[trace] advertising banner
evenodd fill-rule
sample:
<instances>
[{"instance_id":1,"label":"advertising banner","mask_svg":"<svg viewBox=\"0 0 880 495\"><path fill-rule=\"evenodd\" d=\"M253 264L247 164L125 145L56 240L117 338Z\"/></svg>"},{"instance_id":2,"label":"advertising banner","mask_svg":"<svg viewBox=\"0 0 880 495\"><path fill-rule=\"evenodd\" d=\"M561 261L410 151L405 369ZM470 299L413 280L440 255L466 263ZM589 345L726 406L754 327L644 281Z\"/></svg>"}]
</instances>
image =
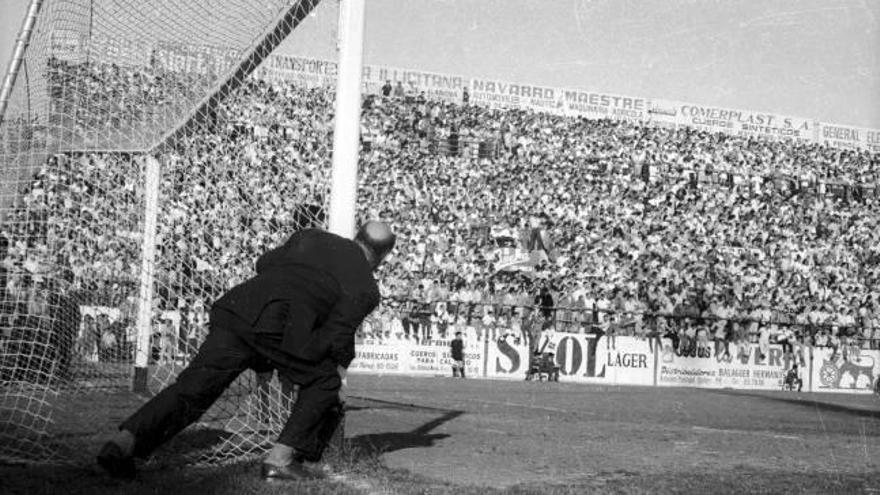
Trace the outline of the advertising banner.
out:
<instances>
[{"instance_id":1,"label":"advertising banner","mask_svg":"<svg viewBox=\"0 0 880 495\"><path fill-rule=\"evenodd\" d=\"M880 130L876 130L849 126L843 126L824 123L819 124L818 143L831 147L845 149L870 151L876 153L880 153Z\"/></svg>"},{"instance_id":2,"label":"advertising banner","mask_svg":"<svg viewBox=\"0 0 880 495\"><path fill-rule=\"evenodd\" d=\"M652 385L654 378L654 356L647 341L629 337L619 337L610 343L603 337L597 339L594 335L574 334L559 332L546 332L542 337L542 346L544 350L554 352L556 362L560 369L560 382L647 385ZM487 366L487 377L494 378L524 380L529 366L529 352L525 344L518 345L504 340L489 343ZM551 341L545 346L543 341Z\"/></svg>"},{"instance_id":3,"label":"advertising banner","mask_svg":"<svg viewBox=\"0 0 880 495\"><path fill-rule=\"evenodd\" d=\"M676 107L678 125L713 132L720 132L737 136L751 136L767 138L778 140L782 139L809 142L815 142L818 126L813 120L804 118L784 116L763 112L730 109L686 103L678 103Z\"/></svg>"},{"instance_id":4,"label":"advertising banner","mask_svg":"<svg viewBox=\"0 0 880 495\"><path fill-rule=\"evenodd\" d=\"M82 63L88 61L126 66L147 66L150 62L150 55L155 45L144 40L121 37L109 36L99 33L90 34L87 30L71 29L55 29L49 33L49 52L52 57L72 63Z\"/></svg>"},{"instance_id":5,"label":"advertising banner","mask_svg":"<svg viewBox=\"0 0 880 495\"><path fill-rule=\"evenodd\" d=\"M450 353L450 340L434 340L424 343L418 343L414 341L394 339L382 341L370 339L356 343L356 356L349 368L349 372L358 373L401 374L415 376L452 376L452 359ZM475 377L482 377L484 342L466 341L464 350L466 376Z\"/></svg>"},{"instance_id":6,"label":"advertising banner","mask_svg":"<svg viewBox=\"0 0 880 495\"><path fill-rule=\"evenodd\" d=\"M230 69L238 60L238 53L234 51L211 46L202 46L184 43L161 41L151 56L151 63L164 70L174 72L196 74L208 76L215 76L223 73Z\"/></svg>"},{"instance_id":7,"label":"advertising banner","mask_svg":"<svg viewBox=\"0 0 880 495\"><path fill-rule=\"evenodd\" d=\"M609 342L604 336L598 339L596 354L598 358L598 364L604 369L598 373L604 376L603 383L616 384L639 385L653 385L655 361L655 348L649 344L648 339L639 339L632 337L617 337ZM585 381L597 381L586 376Z\"/></svg>"},{"instance_id":8,"label":"advertising banner","mask_svg":"<svg viewBox=\"0 0 880 495\"><path fill-rule=\"evenodd\" d=\"M579 90L572 90L566 89L560 91L561 95L563 112L566 116L580 116L597 119L605 119L628 120L637 122L649 120L647 99L642 98Z\"/></svg>"},{"instance_id":9,"label":"advertising banner","mask_svg":"<svg viewBox=\"0 0 880 495\"><path fill-rule=\"evenodd\" d=\"M526 110L532 110L536 112L563 113L562 91L555 88L531 85L524 85L487 79L474 79L470 80L470 100L473 104L485 106L492 108L510 108Z\"/></svg>"},{"instance_id":10,"label":"advertising banner","mask_svg":"<svg viewBox=\"0 0 880 495\"><path fill-rule=\"evenodd\" d=\"M256 72L258 78L271 80L276 79L293 82L309 87L335 86L337 77L338 67L336 62L289 55L273 55L263 62Z\"/></svg>"},{"instance_id":11,"label":"advertising banner","mask_svg":"<svg viewBox=\"0 0 880 495\"><path fill-rule=\"evenodd\" d=\"M485 376L494 379L501 379L524 380L529 367L529 350L527 344L523 342L518 344L512 339L501 339L488 342L487 347L486 371Z\"/></svg>"},{"instance_id":12,"label":"advertising banner","mask_svg":"<svg viewBox=\"0 0 880 495\"><path fill-rule=\"evenodd\" d=\"M365 66L364 75L364 81L370 93L381 94L381 88L388 80L394 88L399 81L406 91L418 93L424 92L427 99L461 103L462 99L463 88L469 85L469 81L461 76L444 74L384 66Z\"/></svg>"},{"instance_id":13,"label":"advertising banner","mask_svg":"<svg viewBox=\"0 0 880 495\"><path fill-rule=\"evenodd\" d=\"M147 66L150 62L150 56L154 46L146 40L114 37L99 34L95 34L87 39L87 48L89 52L89 59L103 63L108 63L126 66Z\"/></svg>"},{"instance_id":14,"label":"advertising banner","mask_svg":"<svg viewBox=\"0 0 880 495\"><path fill-rule=\"evenodd\" d=\"M720 361L714 354L714 348L709 348L697 353L697 357L678 356L674 353L670 341L663 339L663 350L656 368L656 383L660 386L674 386L714 388L781 390L786 372L791 366L791 360L783 353L780 345L771 345L766 356L762 360L757 344L749 344L748 353L743 352L741 356L732 344L729 351L734 355L723 357ZM806 371L801 375L806 378Z\"/></svg>"},{"instance_id":15,"label":"advertising banner","mask_svg":"<svg viewBox=\"0 0 880 495\"><path fill-rule=\"evenodd\" d=\"M671 128L677 128L679 125L679 118L678 118L680 103L661 99L652 99L647 102L646 116L645 120L658 127Z\"/></svg>"},{"instance_id":16,"label":"advertising banner","mask_svg":"<svg viewBox=\"0 0 880 495\"><path fill-rule=\"evenodd\" d=\"M378 95L386 81L401 82L407 93L411 95L423 92L428 99L455 102L462 102L463 88L469 88L471 104L495 108L508 108L577 116L647 122L660 127L687 127L739 136L750 136L818 143L837 148L880 152L880 130L823 123L811 119L754 111L733 109L661 99L650 99L577 89L558 88L460 76L386 66L364 65L363 82L367 92ZM50 33L50 53L57 58L74 62L86 61L86 53L91 60L122 65L157 66L169 71L204 74L221 74L237 61L238 54L227 48L175 42L152 43L97 34L90 37L75 30L58 29ZM335 86L338 69L337 62L292 55L276 54L267 58L254 73L258 79L288 81L310 87Z\"/></svg>"},{"instance_id":17,"label":"advertising banner","mask_svg":"<svg viewBox=\"0 0 880 495\"><path fill-rule=\"evenodd\" d=\"M874 382L880 374L880 350L863 350L856 347L850 347L844 353L841 349L835 353L831 348L813 348L812 392L863 393L871 393Z\"/></svg>"},{"instance_id":18,"label":"advertising banner","mask_svg":"<svg viewBox=\"0 0 880 495\"><path fill-rule=\"evenodd\" d=\"M86 51L83 49L86 45L88 41L80 32L73 30L56 29L51 32L50 39L50 55L57 59L72 62L83 62L85 59Z\"/></svg>"},{"instance_id":19,"label":"advertising banner","mask_svg":"<svg viewBox=\"0 0 880 495\"><path fill-rule=\"evenodd\" d=\"M386 343L368 340L355 344L356 354L354 359L349 366L349 372L354 373L360 372L386 374L404 374L403 359L408 354L402 342Z\"/></svg>"},{"instance_id":20,"label":"advertising banner","mask_svg":"<svg viewBox=\"0 0 880 495\"><path fill-rule=\"evenodd\" d=\"M610 340L605 337L597 338L593 335L571 334L563 334L556 346L556 359L560 369L560 381L587 383L602 383L612 385L624 384L637 385L652 385L654 377L654 357L647 340L642 340L631 337L618 337Z\"/></svg>"}]
</instances>

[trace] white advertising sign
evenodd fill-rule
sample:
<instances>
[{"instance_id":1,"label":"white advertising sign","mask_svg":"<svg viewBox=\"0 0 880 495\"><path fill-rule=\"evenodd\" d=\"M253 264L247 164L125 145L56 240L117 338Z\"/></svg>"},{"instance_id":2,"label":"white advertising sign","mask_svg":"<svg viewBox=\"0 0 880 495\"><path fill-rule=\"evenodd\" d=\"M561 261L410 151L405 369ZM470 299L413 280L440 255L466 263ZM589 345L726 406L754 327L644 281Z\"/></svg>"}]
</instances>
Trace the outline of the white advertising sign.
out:
<instances>
[{"instance_id":1,"label":"white advertising sign","mask_svg":"<svg viewBox=\"0 0 880 495\"><path fill-rule=\"evenodd\" d=\"M356 344L356 355L349 368L349 372L358 373L400 374L416 376L452 376L451 340L432 340L423 344L414 341L397 339L380 341L370 339ZM482 377L484 343L465 341L465 373L472 377Z\"/></svg>"},{"instance_id":2,"label":"white advertising sign","mask_svg":"<svg viewBox=\"0 0 880 495\"><path fill-rule=\"evenodd\" d=\"M560 382L652 385L654 378L654 356L647 341L628 337L619 337L610 343L603 337L598 339L592 335L549 332L551 336L546 335L542 336L542 341L550 340L544 351L554 351L556 363L560 368ZM514 379L524 379L529 365L529 353L525 344L517 344L504 340L489 343L487 366L487 376L491 378Z\"/></svg>"},{"instance_id":3,"label":"white advertising sign","mask_svg":"<svg viewBox=\"0 0 880 495\"><path fill-rule=\"evenodd\" d=\"M880 374L880 351L874 350L862 350L856 347L849 347L846 353L839 349L836 353L831 348L813 348L812 391L817 392L862 393L871 393L874 382Z\"/></svg>"},{"instance_id":4,"label":"white advertising sign","mask_svg":"<svg viewBox=\"0 0 880 495\"><path fill-rule=\"evenodd\" d=\"M715 357L713 347L698 353L696 357L690 356L680 356L675 354L669 341L664 339L663 350L657 365L657 385L662 386L780 390L787 370L791 367L789 356L784 355L780 346L772 345L762 360L757 344L749 344L748 353L739 354L732 344L730 348L732 356L725 356L720 360Z\"/></svg>"}]
</instances>

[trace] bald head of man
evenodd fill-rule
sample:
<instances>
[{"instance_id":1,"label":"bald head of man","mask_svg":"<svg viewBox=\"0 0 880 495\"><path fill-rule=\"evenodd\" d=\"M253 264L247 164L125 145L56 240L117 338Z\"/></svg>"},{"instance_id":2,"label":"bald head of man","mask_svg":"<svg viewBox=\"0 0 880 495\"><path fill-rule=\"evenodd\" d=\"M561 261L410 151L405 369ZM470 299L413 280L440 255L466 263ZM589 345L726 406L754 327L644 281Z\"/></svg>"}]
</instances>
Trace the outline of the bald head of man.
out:
<instances>
[{"instance_id":1,"label":"bald head of man","mask_svg":"<svg viewBox=\"0 0 880 495\"><path fill-rule=\"evenodd\" d=\"M369 263L374 270L378 267L395 245L396 237L388 224L378 221L369 221L360 227L354 239L363 249Z\"/></svg>"}]
</instances>

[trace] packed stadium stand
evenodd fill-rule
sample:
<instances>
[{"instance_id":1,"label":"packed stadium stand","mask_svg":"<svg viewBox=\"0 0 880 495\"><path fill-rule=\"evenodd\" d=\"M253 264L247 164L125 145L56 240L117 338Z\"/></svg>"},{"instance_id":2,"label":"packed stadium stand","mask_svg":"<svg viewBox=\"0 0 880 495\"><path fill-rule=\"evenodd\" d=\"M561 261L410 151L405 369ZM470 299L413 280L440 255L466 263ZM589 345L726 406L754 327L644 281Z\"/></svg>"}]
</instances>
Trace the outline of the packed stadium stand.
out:
<instances>
[{"instance_id":1,"label":"packed stadium stand","mask_svg":"<svg viewBox=\"0 0 880 495\"><path fill-rule=\"evenodd\" d=\"M779 326L796 322L800 341L851 338L869 345L880 336L880 199L877 187L880 157L873 153L680 129L665 129L619 120L592 120L407 97L370 95L363 105L359 217L391 220L400 237L398 248L379 276L386 301L363 331L381 336L398 327L407 335L420 324L445 333L451 324L494 328L498 319L530 336L528 328L552 325L571 332L614 324L642 336L664 331L653 314L691 318L711 331L726 320L761 320L780 333ZM216 295L248 277L255 257L290 234L300 204L323 206L327 156L332 138L332 90L251 79L220 106L211 120L172 154L161 157L164 180L157 259L175 279L161 281L163 287L184 287L188 290L159 290L155 304L159 310L180 310L191 338L204 329L206 309ZM3 228L13 242L3 263L10 267L5 293L7 317L15 318L17 304L48 304L41 272L68 271L85 304L132 305L139 263L137 238L142 174L120 153L57 153L35 176ZM162 87L183 91L199 82L188 76L149 73L149 69L127 69L59 63L51 66L49 78L61 114L94 129L96 121L119 127L150 99L152 108L165 97L151 81L164 77ZM88 114L78 112L68 87L90 102ZM743 323L741 331L757 333L758 323ZM262 204L260 217L250 214L247 205ZM172 295L193 294L189 301Z\"/></svg>"}]
</instances>

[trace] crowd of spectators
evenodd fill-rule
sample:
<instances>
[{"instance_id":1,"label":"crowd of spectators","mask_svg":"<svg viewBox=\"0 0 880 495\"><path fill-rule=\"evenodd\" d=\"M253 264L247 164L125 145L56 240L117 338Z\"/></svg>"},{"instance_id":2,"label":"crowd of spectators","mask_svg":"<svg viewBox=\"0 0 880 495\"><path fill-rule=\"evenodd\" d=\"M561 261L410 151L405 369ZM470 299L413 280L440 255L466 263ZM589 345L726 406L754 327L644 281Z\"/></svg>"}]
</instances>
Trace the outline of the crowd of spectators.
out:
<instances>
[{"instance_id":1,"label":"crowd of spectators","mask_svg":"<svg viewBox=\"0 0 880 495\"><path fill-rule=\"evenodd\" d=\"M173 73L162 70L155 64L148 70L111 64L91 63L78 63L52 57L48 60L44 75L50 104L48 121L61 141L71 144L73 149L80 147L91 147L101 149L140 149L186 115L189 106L199 101L214 83L210 77L192 73Z\"/></svg>"},{"instance_id":2,"label":"crowd of spectators","mask_svg":"<svg viewBox=\"0 0 880 495\"><path fill-rule=\"evenodd\" d=\"M380 132L364 162L363 193L371 215L385 217L399 224L406 247L397 250L404 259L391 263L382 279L387 294L402 300L492 303L489 307L530 304L543 286L555 294L561 313L637 314L647 312L711 319L753 319L810 326L809 335L825 332L864 338L880 338L878 267L878 158L868 153L691 131L652 128L626 122L577 119L513 110L502 111L454 104L385 99L376 101L369 109ZM499 154L494 160L426 153L425 147L403 141L423 135L446 137L454 132L499 142ZM493 249L493 240L513 238L519 247L532 246L536 229L549 262L540 263L526 276L499 276L500 249ZM634 323L621 328L647 332L641 316L621 318ZM417 163L415 174L401 173L401 167ZM433 129L420 133L426 114ZM394 129L395 123L411 126L404 133ZM746 330L757 335L759 326L749 325ZM778 325L765 325L781 335Z\"/></svg>"},{"instance_id":3,"label":"crowd of spectators","mask_svg":"<svg viewBox=\"0 0 880 495\"><path fill-rule=\"evenodd\" d=\"M760 334L765 328L783 336L786 324L798 324L800 341L833 335L880 339L880 200L876 186L880 157L865 152L680 129L656 128L633 122L565 117L528 111L492 109L456 102L427 100L423 95L370 95L363 104L358 217L391 221L401 241L378 277L385 302L365 326L366 333L427 338L459 325L531 339L536 328L583 332L595 327L609 334L666 335L673 319L682 353L719 335ZM326 88L310 88L288 82L248 80L175 149L162 152L156 264L156 310L179 310L187 338L202 330L212 298L251 275L255 258L301 225L320 225L328 197L334 94ZM66 153L51 157L3 224L9 241L7 299L27 301L36 282L54 269L72 270L77 290L133 314L144 213L144 159L119 153ZM75 98L58 89L56 99L90 106L91 120L110 122L129 111L128 95L164 95L163 84L179 87L181 82L127 71L72 67L62 80L79 91ZM455 143L491 144L492 153L466 153Z\"/></svg>"}]
</instances>

